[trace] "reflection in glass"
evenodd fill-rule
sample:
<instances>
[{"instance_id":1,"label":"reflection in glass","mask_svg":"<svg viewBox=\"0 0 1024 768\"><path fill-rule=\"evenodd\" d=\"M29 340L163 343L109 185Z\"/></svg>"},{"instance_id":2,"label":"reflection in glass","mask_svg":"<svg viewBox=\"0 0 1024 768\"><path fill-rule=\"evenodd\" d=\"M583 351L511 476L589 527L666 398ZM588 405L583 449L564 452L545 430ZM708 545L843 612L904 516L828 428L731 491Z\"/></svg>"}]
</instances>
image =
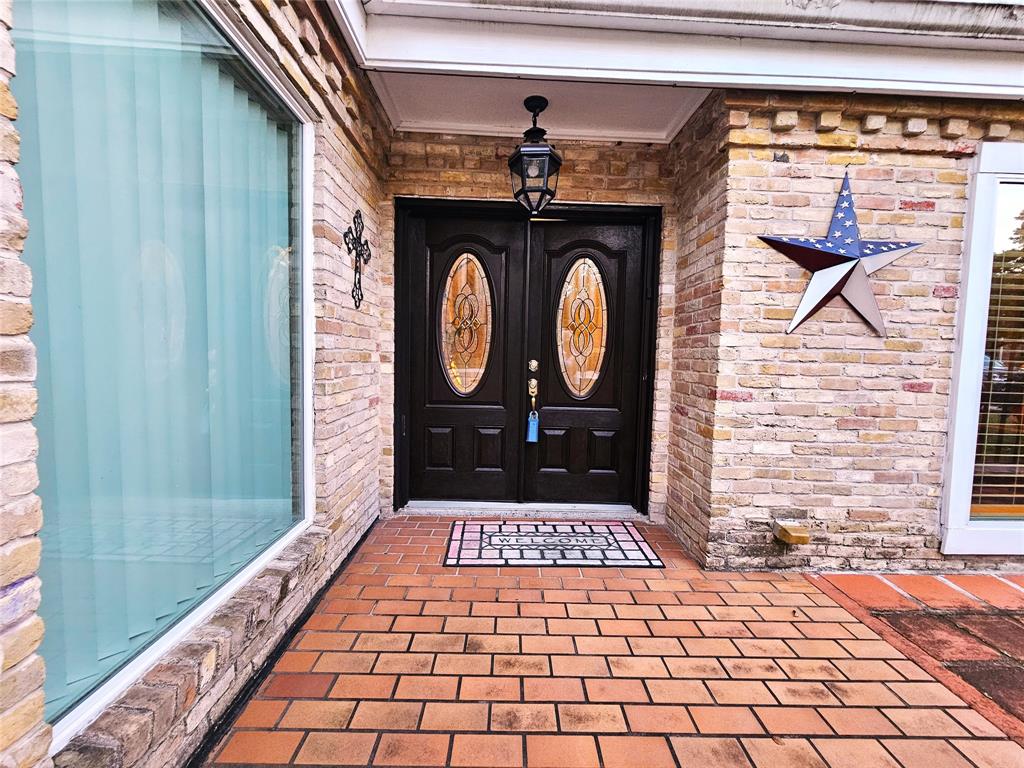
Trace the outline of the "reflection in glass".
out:
<instances>
[{"instance_id":1,"label":"reflection in glass","mask_svg":"<svg viewBox=\"0 0 1024 768\"><path fill-rule=\"evenodd\" d=\"M25 213L31 226L24 254L33 271L34 341L38 350L39 489L45 514L41 569L47 718L54 719L91 691L277 539L300 518L301 387L299 262L295 245L296 126L271 96L253 89L258 80L221 35L192 4L143 0L52 2L45 0L15 0L18 75L12 83L19 104Z\"/></svg>"},{"instance_id":2,"label":"reflection in glass","mask_svg":"<svg viewBox=\"0 0 1024 768\"><path fill-rule=\"evenodd\" d=\"M482 264L473 253L463 253L456 259L447 276L440 304L439 335L442 366L451 387L460 395L468 395L475 391L484 376L490 352L493 314L489 284Z\"/></svg>"},{"instance_id":3,"label":"reflection in glass","mask_svg":"<svg viewBox=\"0 0 1024 768\"><path fill-rule=\"evenodd\" d=\"M971 511L972 519L1017 517L1024 518L1024 184L1004 184L998 186L995 242L982 383L982 390Z\"/></svg>"},{"instance_id":4,"label":"reflection in glass","mask_svg":"<svg viewBox=\"0 0 1024 768\"><path fill-rule=\"evenodd\" d=\"M604 285L600 271L592 259L585 257L577 261L570 270L561 289L555 325L557 329L557 349L561 374L568 389L576 398L584 398L592 392L598 381L607 343L608 313Z\"/></svg>"}]
</instances>

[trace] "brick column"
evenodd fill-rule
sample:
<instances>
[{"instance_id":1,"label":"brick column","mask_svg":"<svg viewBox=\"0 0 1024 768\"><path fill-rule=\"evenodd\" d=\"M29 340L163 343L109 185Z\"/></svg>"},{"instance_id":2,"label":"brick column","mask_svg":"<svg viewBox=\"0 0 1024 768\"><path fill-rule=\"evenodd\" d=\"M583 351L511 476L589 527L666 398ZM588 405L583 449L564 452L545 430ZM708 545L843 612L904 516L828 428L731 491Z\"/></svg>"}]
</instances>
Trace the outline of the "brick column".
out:
<instances>
[{"instance_id":1,"label":"brick column","mask_svg":"<svg viewBox=\"0 0 1024 768\"><path fill-rule=\"evenodd\" d=\"M10 90L10 79L14 73L14 51L10 36L12 20L11 2L0 2L0 767L5 768L51 765L47 754L51 729L43 723L43 695L44 664L37 650L43 634L43 624L36 612L40 598L40 581L37 576L41 546L38 534L42 520L40 500L35 492L38 481L36 466L37 438L31 420L35 414L37 398L34 382L36 370L36 351L28 336L33 319L30 297L32 282L30 270L20 258L28 227L22 211L22 190L14 167L19 155L19 138L13 122L18 110Z\"/></svg>"}]
</instances>

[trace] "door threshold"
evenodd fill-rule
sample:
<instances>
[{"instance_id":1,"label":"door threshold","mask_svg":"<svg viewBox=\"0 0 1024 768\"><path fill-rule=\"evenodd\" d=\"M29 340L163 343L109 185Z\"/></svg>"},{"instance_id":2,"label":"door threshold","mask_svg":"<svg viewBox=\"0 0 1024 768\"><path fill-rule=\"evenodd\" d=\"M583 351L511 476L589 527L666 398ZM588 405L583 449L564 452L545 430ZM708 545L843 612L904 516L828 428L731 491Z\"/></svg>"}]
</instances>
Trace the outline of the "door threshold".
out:
<instances>
[{"instance_id":1,"label":"door threshold","mask_svg":"<svg viewBox=\"0 0 1024 768\"><path fill-rule=\"evenodd\" d=\"M583 518L589 520L601 519L612 520L647 520L630 504L562 503L523 503L496 501L422 500L411 500L395 513L407 515L440 515L466 517L510 517L532 519L568 519Z\"/></svg>"}]
</instances>

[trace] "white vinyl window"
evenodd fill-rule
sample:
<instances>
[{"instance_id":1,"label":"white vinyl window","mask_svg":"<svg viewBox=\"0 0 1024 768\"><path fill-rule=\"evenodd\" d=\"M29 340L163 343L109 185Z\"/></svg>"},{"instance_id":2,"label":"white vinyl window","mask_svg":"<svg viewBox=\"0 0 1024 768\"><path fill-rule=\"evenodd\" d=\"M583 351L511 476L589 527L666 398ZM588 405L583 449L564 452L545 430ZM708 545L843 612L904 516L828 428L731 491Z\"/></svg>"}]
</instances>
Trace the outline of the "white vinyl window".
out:
<instances>
[{"instance_id":1,"label":"white vinyl window","mask_svg":"<svg viewBox=\"0 0 1024 768\"><path fill-rule=\"evenodd\" d=\"M957 350L955 359L950 444L947 463L942 551L947 554L1024 554L1024 143L983 143L972 181Z\"/></svg>"}]
</instances>

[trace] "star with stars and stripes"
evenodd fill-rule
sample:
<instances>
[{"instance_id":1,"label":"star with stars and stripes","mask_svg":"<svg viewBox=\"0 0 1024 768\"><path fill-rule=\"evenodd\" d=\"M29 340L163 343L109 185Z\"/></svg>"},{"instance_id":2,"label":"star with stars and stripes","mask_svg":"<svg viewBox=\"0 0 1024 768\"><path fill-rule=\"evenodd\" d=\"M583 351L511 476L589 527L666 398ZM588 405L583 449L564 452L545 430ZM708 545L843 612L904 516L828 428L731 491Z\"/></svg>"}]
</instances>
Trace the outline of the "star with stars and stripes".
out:
<instances>
[{"instance_id":1,"label":"star with stars and stripes","mask_svg":"<svg viewBox=\"0 0 1024 768\"><path fill-rule=\"evenodd\" d=\"M841 296L857 314L881 336L886 336L885 327L867 276L919 247L922 243L895 241L863 240L860 236L848 173L843 180L827 236L822 238L765 236L758 238L811 272L811 277L787 333L792 332L836 296Z\"/></svg>"}]
</instances>

